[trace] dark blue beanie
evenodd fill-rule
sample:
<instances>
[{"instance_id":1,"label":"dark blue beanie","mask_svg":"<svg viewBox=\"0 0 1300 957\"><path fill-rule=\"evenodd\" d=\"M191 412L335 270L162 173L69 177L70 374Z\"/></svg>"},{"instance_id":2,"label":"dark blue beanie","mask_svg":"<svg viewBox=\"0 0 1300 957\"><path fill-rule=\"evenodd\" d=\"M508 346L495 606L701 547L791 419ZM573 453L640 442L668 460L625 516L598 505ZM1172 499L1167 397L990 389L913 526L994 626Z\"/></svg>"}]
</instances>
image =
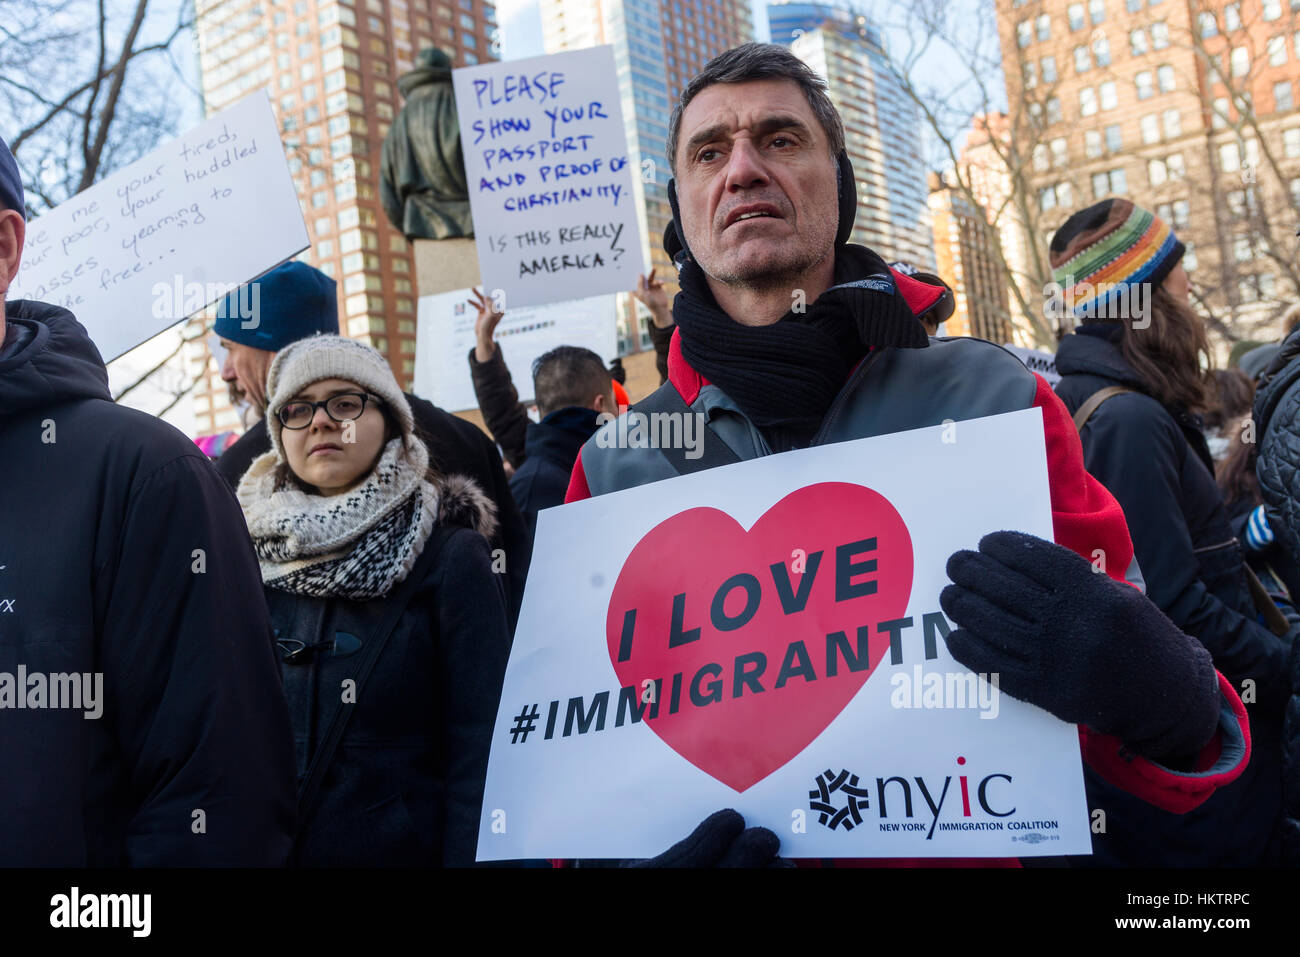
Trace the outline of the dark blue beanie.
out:
<instances>
[{"instance_id":1,"label":"dark blue beanie","mask_svg":"<svg viewBox=\"0 0 1300 957\"><path fill-rule=\"evenodd\" d=\"M21 178L16 162L5 141L0 137L0 208L16 210L26 218L24 194Z\"/></svg>"},{"instance_id":2,"label":"dark blue beanie","mask_svg":"<svg viewBox=\"0 0 1300 957\"><path fill-rule=\"evenodd\" d=\"M277 352L291 343L320 333L338 335L339 331L335 281L316 268L298 261L290 261L270 271L257 280L231 292L218 302L214 333L226 340L266 351Z\"/></svg>"}]
</instances>

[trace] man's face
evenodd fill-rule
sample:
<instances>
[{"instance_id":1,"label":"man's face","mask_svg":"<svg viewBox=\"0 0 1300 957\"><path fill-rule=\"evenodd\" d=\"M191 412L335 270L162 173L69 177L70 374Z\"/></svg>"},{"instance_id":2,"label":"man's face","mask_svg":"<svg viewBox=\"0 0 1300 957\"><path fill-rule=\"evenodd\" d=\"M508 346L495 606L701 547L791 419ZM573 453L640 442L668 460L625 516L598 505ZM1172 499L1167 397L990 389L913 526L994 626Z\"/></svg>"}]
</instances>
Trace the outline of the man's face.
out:
<instances>
[{"instance_id":1,"label":"man's face","mask_svg":"<svg viewBox=\"0 0 1300 957\"><path fill-rule=\"evenodd\" d=\"M221 344L227 351L226 360L221 371L221 378L229 384L234 383L258 409L264 409L266 405L266 381L275 353L222 339Z\"/></svg>"},{"instance_id":2,"label":"man's face","mask_svg":"<svg viewBox=\"0 0 1300 957\"><path fill-rule=\"evenodd\" d=\"M714 84L697 95L683 111L676 165L676 178L683 233L694 257L708 276L727 285L763 289L791 283L831 255L838 226L837 162L831 155L828 139L799 86L791 79L765 79L736 84Z\"/></svg>"}]
</instances>

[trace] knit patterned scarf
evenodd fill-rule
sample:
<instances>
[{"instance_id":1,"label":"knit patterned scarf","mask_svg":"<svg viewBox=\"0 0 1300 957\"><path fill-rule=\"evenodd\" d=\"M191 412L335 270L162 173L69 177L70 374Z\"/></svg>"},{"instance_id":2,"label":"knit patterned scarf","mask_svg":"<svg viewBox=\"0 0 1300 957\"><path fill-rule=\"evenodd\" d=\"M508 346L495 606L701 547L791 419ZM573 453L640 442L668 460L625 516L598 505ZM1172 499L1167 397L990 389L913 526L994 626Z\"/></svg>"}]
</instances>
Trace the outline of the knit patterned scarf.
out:
<instances>
[{"instance_id":1,"label":"knit patterned scarf","mask_svg":"<svg viewBox=\"0 0 1300 957\"><path fill-rule=\"evenodd\" d=\"M408 450L400 437L390 440L365 481L348 492L329 497L308 493L293 485L276 488L275 472L279 461L273 451L256 458L241 481L237 495L245 515L266 587L301 595L365 600L384 596L410 573L432 529L438 512L438 492L427 479L428 457L423 441L413 440Z\"/></svg>"}]
</instances>

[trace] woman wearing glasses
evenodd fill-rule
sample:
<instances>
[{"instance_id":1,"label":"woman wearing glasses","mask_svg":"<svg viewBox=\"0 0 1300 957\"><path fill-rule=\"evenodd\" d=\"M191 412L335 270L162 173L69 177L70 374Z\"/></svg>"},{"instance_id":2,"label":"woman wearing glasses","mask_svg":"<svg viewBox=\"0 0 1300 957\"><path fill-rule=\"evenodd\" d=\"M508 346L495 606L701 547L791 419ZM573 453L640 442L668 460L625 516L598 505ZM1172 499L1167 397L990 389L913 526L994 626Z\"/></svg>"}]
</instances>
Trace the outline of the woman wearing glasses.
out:
<instances>
[{"instance_id":1,"label":"woman wearing glasses","mask_svg":"<svg viewBox=\"0 0 1300 957\"><path fill-rule=\"evenodd\" d=\"M274 360L267 383L271 451L253 461L237 492L259 560L295 734L300 816L292 861L301 866L384 866L467 865L474 860L488 750L508 648L505 598L486 543L496 522L492 504L468 478L439 475L414 427L410 408L382 355L369 347L338 336L318 336L288 345Z\"/></svg>"}]
</instances>

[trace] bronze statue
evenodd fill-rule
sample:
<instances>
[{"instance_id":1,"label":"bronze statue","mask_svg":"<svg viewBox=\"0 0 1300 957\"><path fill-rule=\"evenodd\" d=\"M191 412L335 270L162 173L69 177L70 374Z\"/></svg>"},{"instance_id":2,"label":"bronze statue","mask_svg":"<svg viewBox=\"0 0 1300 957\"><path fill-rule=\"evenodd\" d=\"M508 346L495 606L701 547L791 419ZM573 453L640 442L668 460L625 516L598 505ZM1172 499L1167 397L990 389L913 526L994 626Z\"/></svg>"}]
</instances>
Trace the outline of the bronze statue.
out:
<instances>
[{"instance_id":1,"label":"bronze statue","mask_svg":"<svg viewBox=\"0 0 1300 957\"><path fill-rule=\"evenodd\" d=\"M473 237L473 226L451 72L451 59L442 50L431 48L419 52L415 68L399 77L398 86L406 100L388 133L382 148L380 186L382 206L391 223L410 240Z\"/></svg>"}]
</instances>

